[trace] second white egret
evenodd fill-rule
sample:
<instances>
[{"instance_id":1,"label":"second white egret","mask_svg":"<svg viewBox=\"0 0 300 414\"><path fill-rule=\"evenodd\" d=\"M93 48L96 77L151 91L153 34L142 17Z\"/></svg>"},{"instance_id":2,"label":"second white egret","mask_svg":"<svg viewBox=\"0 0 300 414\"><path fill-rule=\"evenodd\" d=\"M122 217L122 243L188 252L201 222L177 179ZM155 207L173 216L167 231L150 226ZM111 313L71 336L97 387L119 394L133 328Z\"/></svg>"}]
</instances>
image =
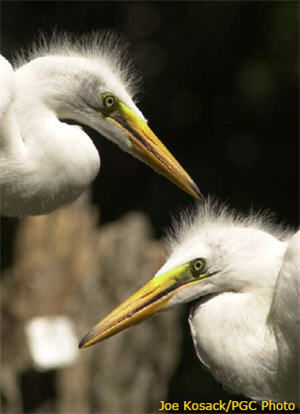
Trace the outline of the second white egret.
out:
<instances>
[{"instance_id":1,"label":"second white egret","mask_svg":"<svg viewBox=\"0 0 300 414\"><path fill-rule=\"evenodd\" d=\"M196 215L186 214L180 221L174 235L170 239L170 256L154 278L95 326L81 341L80 347L87 347L147 318L156 313L178 304L196 300L196 304L191 311L189 321L196 351L199 358L215 377L234 393L243 394L254 399L285 400L299 404L300 375L299 364L300 317L299 297L300 275L300 231L295 233L283 230L273 225L261 215L251 214L247 217L243 217L229 211L226 207L215 205L209 201L200 206Z\"/></svg>"}]
</instances>

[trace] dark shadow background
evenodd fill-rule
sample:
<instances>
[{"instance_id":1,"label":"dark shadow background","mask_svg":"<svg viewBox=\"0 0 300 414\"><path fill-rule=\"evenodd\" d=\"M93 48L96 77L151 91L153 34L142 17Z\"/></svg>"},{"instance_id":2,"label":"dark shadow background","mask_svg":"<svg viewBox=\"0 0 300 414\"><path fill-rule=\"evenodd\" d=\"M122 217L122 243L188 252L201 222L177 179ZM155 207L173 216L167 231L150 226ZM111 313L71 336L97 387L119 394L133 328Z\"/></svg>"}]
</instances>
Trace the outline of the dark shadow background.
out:
<instances>
[{"instance_id":1,"label":"dark shadow background","mask_svg":"<svg viewBox=\"0 0 300 414\"><path fill-rule=\"evenodd\" d=\"M299 56L299 6L296 2L77 2L1 2L2 52L8 59L17 50L30 44L40 29L50 33L55 29L83 33L93 30L115 29L130 41L132 54L144 81L139 106L153 129L198 184L204 194L213 194L241 211L267 208L274 212L277 221L296 227L298 221L298 204L299 172L298 168L299 108L298 60ZM101 223L112 221L131 209L143 211L150 217L158 238L170 222L170 216L193 202L190 198L171 184L97 134L89 132L101 152L102 162L100 176L93 185L93 201L101 207ZM184 323L185 334L182 351L182 360L170 384L169 400L213 401L230 397L202 368L195 355L186 320L186 313ZM15 224L14 219L3 223L5 231ZM9 250L4 255L3 267L9 260Z\"/></svg>"}]
</instances>

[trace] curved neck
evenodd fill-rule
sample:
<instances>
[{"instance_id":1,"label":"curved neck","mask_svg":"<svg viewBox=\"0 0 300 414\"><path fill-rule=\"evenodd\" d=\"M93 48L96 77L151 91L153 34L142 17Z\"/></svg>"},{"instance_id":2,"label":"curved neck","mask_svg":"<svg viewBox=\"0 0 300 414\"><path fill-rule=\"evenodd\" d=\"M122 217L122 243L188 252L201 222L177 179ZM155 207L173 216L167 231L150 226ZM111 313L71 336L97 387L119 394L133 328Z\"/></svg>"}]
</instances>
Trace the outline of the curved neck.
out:
<instances>
[{"instance_id":1,"label":"curved neck","mask_svg":"<svg viewBox=\"0 0 300 414\"><path fill-rule=\"evenodd\" d=\"M16 96L11 108L11 115L15 123L11 123L11 119L7 117L10 128L13 124L17 130L15 134L11 133L10 143L14 143L8 155L9 162L6 166L8 178L2 186L2 192L5 202L2 207L4 214L8 215L48 213L61 206L74 200L84 191L97 175L100 165L100 157L92 141L80 127L66 124L58 119L48 87L43 89L44 80L38 79L30 83L30 90L28 90L28 83L19 76L16 83ZM13 178L17 176L17 185ZM17 144L18 139L23 145Z\"/></svg>"},{"instance_id":2,"label":"curved neck","mask_svg":"<svg viewBox=\"0 0 300 414\"><path fill-rule=\"evenodd\" d=\"M90 138L82 129L76 126L72 126L58 120L65 117L76 121L83 122L80 111L76 110L80 89L88 77L87 72L84 68L86 59L82 58L70 58L50 56L35 59L23 66L15 72L16 82L16 98L14 104L14 110L18 125L28 152L28 157L34 159L39 168L53 168L53 172L58 171L65 171L66 175L74 176L70 184L76 179L80 181L89 182L94 178L99 168L99 155ZM89 74L91 69L89 66Z\"/></svg>"},{"instance_id":3,"label":"curved neck","mask_svg":"<svg viewBox=\"0 0 300 414\"><path fill-rule=\"evenodd\" d=\"M272 382L277 352L275 339L273 333L266 327L266 321L271 303L271 298L268 290L263 289L259 292L239 293L225 293L218 295L203 303L191 312L190 324L195 346L198 356L218 380L230 389L237 393L241 393L252 398L270 398Z\"/></svg>"},{"instance_id":4,"label":"curved neck","mask_svg":"<svg viewBox=\"0 0 300 414\"><path fill-rule=\"evenodd\" d=\"M0 84L0 97L1 95L0 104L0 151L2 155L12 153L16 151L21 151L23 148L23 141L22 141L13 107L15 98L15 74L11 65L5 58L0 55L0 71L1 75Z\"/></svg>"},{"instance_id":5,"label":"curved neck","mask_svg":"<svg viewBox=\"0 0 300 414\"><path fill-rule=\"evenodd\" d=\"M81 190L87 186L95 177L99 169L100 161L99 155L92 141L86 133L79 127L75 125L69 125L59 120L54 112L48 109L44 105L37 107L31 108L30 115L23 117L18 116L18 120L23 136L27 151L27 156L37 167L41 182L44 183L48 181L52 178L63 189L77 188Z\"/></svg>"}]
</instances>

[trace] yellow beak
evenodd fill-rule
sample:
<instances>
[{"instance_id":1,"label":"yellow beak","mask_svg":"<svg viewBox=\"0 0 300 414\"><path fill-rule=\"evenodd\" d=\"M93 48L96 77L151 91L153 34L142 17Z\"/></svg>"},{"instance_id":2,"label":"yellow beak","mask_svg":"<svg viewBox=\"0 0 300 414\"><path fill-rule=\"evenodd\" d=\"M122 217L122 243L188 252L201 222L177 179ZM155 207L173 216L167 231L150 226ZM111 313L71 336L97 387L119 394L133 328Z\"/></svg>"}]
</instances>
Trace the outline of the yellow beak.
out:
<instances>
[{"instance_id":1,"label":"yellow beak","mask_svg":"<svg viewBox=\"0 0 300 414\"><path fill-rule=\"evenodd\" d=\"M108 116L109 120L124 131L131 141L133 154L147 164L157 172L163 175L176 185L198 200L202 197L201 193L197 186L191 178L169 151L156 136L145 122L138 118L132 110L122 103L120 101L118 113L113 114Z\"/></svg>"},{"instance_id":2,"label":"yellow beak","mask_svg":"<svg viewBox=\"0 0 300 414\"><path fill-rule=\"evenodd\" d=\"M157 276L152 279L143 287L135 293L96 325L90 332L82 338L78 347L85 348L112 336L119 332L148 318L158 312L166 308L171 297L180 289L189 284L198 283L199 281L192 278L189 271L189 264L184 264L163 274Z\"/></svg>"}]
</instances>

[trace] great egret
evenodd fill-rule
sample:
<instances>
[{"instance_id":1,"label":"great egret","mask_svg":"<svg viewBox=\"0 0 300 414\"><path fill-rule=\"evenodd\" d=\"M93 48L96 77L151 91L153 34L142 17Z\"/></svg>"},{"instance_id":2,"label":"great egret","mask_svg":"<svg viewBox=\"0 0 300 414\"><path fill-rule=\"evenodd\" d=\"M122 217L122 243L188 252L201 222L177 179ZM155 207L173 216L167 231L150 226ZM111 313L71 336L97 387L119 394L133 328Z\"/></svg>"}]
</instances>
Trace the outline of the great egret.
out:
<instances>
[{"instance_id":1,"label":"great egret","mask_svg":"<svg viewBox=\"0 0 300 414\"><path fill-rule=\"evenodd\" d=\"M16 72L4 57L0 57L0 190L2 214L10 216L48 213L60 206L76 199L97 175L100 165L100 157L92 141L81 128L61 121L66 118L87 125L114 142L123 149L149 165L194 197L200 199L200 191L190 177L150 129L144 116L134 103L134 74L126 56L119 47L115 36L94 34L79 39L73 39L66 36L59 37L48 44L45 42L33 48L26 58L19 58Z\"/></svg>"},{"instance_id":2,"label":"great egret","mask_svg":"<svg viewBox=\"0 0 300 414\"><path fill-rule=\"evenodd\" d=\"M154 278L95 326L80 342L80 347L87 347L113 335L122 330L147 318L156 313L181 303L197 300L196 304L191 311L189 321L192 335L198 357L209 369L216 378L232 391L256 399L287 400L299 404L299 325L300 231L294 234L274 227L261 214L244 217L229 212L229 208L206 201L198 210L196 215L186 214L170 239L170 256Z\"/></svg>"}]
</instances>

